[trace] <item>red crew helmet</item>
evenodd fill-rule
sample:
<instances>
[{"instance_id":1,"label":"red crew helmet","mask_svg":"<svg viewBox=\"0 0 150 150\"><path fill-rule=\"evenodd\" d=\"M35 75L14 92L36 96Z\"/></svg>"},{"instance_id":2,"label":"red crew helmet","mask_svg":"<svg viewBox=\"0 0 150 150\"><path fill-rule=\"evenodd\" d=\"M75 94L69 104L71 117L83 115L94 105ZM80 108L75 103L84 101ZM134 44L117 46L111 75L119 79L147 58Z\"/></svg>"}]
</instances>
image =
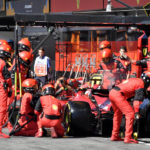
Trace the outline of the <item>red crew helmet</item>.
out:
<instances>
[{"instance_id":1,"label":"red crew helmet","mask_svg":"<svg viewBox=\"0 0 150 150\"><path fill-rule=\"evenodd\" d=\"M30 61L32 57L31 53L26 51L23 51L19 53L19 62L26 67L29 67Z\"/></svg>"},{"instance_id":2,"label":"red crew helmet","mask_svg":"<svg viewBox=\"0 0 150 150\"><path fill-rule=\"evenodd\" d=\"M0 40L0 45L9 45L7 41L5 40Z\"/></svg>"},{"instance_id":3,"label":"red crew helmet","mask_svg":"<svg viewBox=\"0 0 150 150\"><path fill-rule=\"evenodd\" d=\"M29 79L25 79L22 83L23 90L26 92L33 92L38 89L38 84L36 80L31 78L27 78Z\"/></svg>"},{"instance_id":4,"label":"red crew helmet","mask_svg":"<svg viewBox=\"0 0 150 150\"><path fill-rule=\"evenodd\" d=\"M6 58L10 58L11 56L11 52L12 50L10 46L8 45L2 44L4 45L0 45L0 57Z\"/></svg>"},{"instance_id":5,"label":"red crew helmet","mask_svg":"<svg viewBox=\"0 0 150 150\"><path fill-rule=\"evenodd\" d=\"M18 43L18 50L21 51L29 51L27 52L31 51L31 44L28 38L22 38Z\"/></svg>"},{"instance_id":6,"label":"red crew helmet","mask_svg":"<svg viewBox=\"0 0 150 150\"><path fill-rule=\"evenodd\" d=\"M108 48L105 48L102 52L102 56L103 60L105 58L111 58L112 56L112 50Z\"/></svg>"},{"instance_id":7,"label":"red crew helmet","mask_svg":"<svg viewBox=\"0 0 150 150\"><path fill-rule=\"evenodd\" d=\"M55 94L55 89L53 85L51 84L48 84L44 85L42 89L43 95L50 95L54 96Z\"/></svg>"},{"instance_id":8,"label":"red crew helmet","mask_svg":"<svg viewBox=\"0 0 150 150\"><path fill-rule=\"evenodd\" d=\"M103 50L105 48L111 48L111 46L110 42L105 40L106 41L102 41L99 46L100 50Z\"/></svg>"}]
</instances>

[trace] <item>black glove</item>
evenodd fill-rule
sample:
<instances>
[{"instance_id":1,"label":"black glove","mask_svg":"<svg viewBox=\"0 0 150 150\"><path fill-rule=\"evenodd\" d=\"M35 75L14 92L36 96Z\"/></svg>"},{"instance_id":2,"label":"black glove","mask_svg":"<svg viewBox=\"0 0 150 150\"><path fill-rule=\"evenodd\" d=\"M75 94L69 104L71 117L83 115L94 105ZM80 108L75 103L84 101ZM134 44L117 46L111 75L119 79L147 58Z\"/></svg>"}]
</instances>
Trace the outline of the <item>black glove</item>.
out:
<instances>
[{"instance_id":1,"label":"black glove","mask_svg":"<svg viewBox=\"0 0 150 150\"><path fill-rule=\"evenodd\" d=\"M6 82L4 82L3 85L5 91L7 91L8 85L8 83Z\"/></svg>"},{"instance_id":2,"label":"black glove","mask_svg":"<svg viewBox=\"0 0 150 150\"><path fill-rule=\"evenodd\" d=\"M10 89L8 93L8 97L11 97L12 95L12 89Z\"/></svg>"}]
</instances>

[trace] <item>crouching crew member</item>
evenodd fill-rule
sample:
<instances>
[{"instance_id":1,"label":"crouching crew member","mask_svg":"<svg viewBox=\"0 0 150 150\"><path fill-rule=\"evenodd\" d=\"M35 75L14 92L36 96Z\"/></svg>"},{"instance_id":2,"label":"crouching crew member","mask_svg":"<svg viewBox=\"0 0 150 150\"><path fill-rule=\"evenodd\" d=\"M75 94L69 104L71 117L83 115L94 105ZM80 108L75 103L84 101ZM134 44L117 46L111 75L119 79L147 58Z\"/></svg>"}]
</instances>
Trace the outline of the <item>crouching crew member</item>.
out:
<instances>
[{"instance_id":1,"label":"crouching crew member","mask_svg":"<svg viewBox=\"0 0 150 150\"><path fill-rule=\"evenodd\" d=\"M58 137L62 137L64 134L64 129L62 125L61 124L62 119L61 118L61 105L59 101L59 100L54 97L55 93L55 90L53 86L54 85L48 84L42 88L43 94L40 98L36 105L35 110L35 114L39 115L38 116L38 131L36 135L36 137L42 137L43 133L42 127L46 127L51 129L51 137L55 138ZM43 113L40 112L44 111L43 112Z\"/></svg>"},{"instance_id":2,"label":"crouching crew member","mask_svg":"<svg viewBox=\"0 0 150 150\"><path fill-rule=\"evenodd\" d=\"M11 57L11 47L8 45L0 45L0 138L8 138L10 137L2 132L2 127L6 113L7 109L7 102L8 94L7 90L8 84L11 84L10 76L10 72L8 70L6 66L6 62L5 61L9 58Z\"/></svg>"},{"instance_id":3,"label":"crouching crew member","mask_svg":"<svg viewBox=\"0 0 150 150\"><path fill-rule=\"evenodd\" d=\"M139 118L139 107L143 100L144 99L145 91L149 85L150 83L150 72L145 72L141 75L141 79L139 78L131 78L127 80L126 80L112 89L109 94L110 101L111 101L114 112L113 123L113 127L111 139L112 141L116 141L121 140L119 136L119 131L122 118L122 116L124 113L126 120L125 134L124 143L138 143L136 140L132 139L133 125L134 117ZM132 108L127 99L128 99L134 96L133 101L133 108Z\"/></svg>"},{"instance_id":4,"label":"crouching crew member","mask_svg":"<svg viewBox=\"0 0 150 150\"><path fill-rule=\"evenodd\" d=\"M34 79L29 78L25 80L24 80L22 84L23 89L25 93L24 94L22 98L20 113L21 116L20 117L19 122L18 120L19 126L17 127L21 128L20 127L24 126L20 131L15 133L16 136L20 135L23 136L35 136L35 135L38 130L37 124L36 122L36 118L34 112L34 108L39 97L38 96L36 93L38 88L38 84L36 80ZM25 126L23 125L26 124Z\"/></svg>"}]
</instances>

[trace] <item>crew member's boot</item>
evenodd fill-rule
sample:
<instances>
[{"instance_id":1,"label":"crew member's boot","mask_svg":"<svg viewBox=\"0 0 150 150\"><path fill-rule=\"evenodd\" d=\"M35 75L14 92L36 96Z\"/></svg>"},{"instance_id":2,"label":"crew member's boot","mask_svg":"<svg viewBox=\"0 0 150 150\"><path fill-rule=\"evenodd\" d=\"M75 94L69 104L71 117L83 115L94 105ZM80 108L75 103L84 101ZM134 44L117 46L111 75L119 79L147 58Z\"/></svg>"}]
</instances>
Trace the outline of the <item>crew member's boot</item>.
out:
<instances>
[{"instance_id":1,"label":"crew member's boot","mask_svg":"<svg viewBox=\"0 0 150 150\"><path fill-rule=\"evenodd\" d=\"M35 137L42 137L43 136L43 132L42 128L39 128L37 133L36 133Z\"/></svg>"}]
</instances>

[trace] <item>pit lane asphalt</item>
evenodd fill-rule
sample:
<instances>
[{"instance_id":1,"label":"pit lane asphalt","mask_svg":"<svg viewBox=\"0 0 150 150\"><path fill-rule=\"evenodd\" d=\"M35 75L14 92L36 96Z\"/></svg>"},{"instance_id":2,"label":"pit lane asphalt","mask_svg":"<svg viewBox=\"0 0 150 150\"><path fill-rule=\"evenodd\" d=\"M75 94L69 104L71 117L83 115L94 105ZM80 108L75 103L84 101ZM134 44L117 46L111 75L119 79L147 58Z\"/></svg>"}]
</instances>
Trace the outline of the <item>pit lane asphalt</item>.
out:
<instances>
[{"instance_id":1,"label":"pit lane asphalt","mask_svg":"<svg viewBox=\"0 0 150 150\"><path fill-rule=\"evenodd\" d=\"M144 138L140 139L139 138L140 142L139 144L125 144L121 141L117 142L111 142L109 136L108 138L100 137L80 137L76 138L72 137L67 137L63 138L53 139L50 137L46 137L38 138L32 137L12 136L11 138L7 139L0 139L0 150L149 150L150 148L150 138ZM7 133L6 129L3 129L4 132Z\"/></svg>"}]
</instances>

